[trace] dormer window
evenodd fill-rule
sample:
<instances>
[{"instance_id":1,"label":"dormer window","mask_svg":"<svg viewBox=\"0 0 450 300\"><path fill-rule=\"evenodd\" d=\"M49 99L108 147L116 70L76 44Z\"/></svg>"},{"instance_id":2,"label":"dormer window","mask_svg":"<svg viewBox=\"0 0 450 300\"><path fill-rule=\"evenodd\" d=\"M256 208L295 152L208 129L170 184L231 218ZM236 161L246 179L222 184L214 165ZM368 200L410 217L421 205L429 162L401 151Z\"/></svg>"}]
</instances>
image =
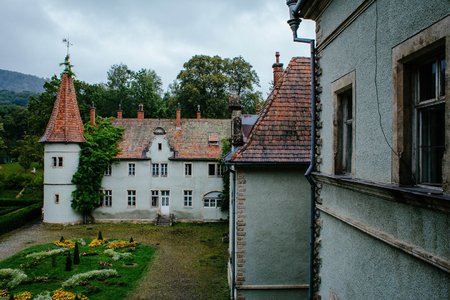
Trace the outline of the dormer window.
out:
<instances>
[{"instance_id":1,"label":"dormer window","mask_svg":"<svg viewBox=\"0 0 450 300\"><path fill-rule=\"evenodd\" d=\"M219 145L219 137L218 133L211 133L209 134L208 143L210 145Z\"/></svg>"}]
</instances>

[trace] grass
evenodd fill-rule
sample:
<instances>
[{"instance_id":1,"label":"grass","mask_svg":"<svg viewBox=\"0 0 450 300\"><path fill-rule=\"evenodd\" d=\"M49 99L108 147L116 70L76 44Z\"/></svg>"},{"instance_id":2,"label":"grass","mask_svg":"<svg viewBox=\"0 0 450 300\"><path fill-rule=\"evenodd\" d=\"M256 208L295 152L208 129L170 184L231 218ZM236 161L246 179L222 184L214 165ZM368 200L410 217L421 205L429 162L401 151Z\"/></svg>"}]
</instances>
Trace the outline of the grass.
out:
<instances>
[{"instance_id":1,"label":"grass","mask_svg":"<svg viewBox=\"0 0 450 300\"><path fill-rule=\"evenodd\" d=\"M50 242L58 239L62 235L66 238L77 238L85 236L87 240L96 238L98 231L102 231L104 238L127 240L131 237L140 243L150 245L156 250L152 259L143 272L140 280L135 281L136 287L125 297L120 298L114 297L110 299L229 299L227 279L228 244L222 241L223 234L228 232L228 223L216 223L194 224L181 223L171 227L159 227L148 224L127 224L102 224L69 226L55 225L34 225L27 234L26 229L16 233L9 233L0 238L0 259L15 251L21 250L19 246L13 249L10 245L7 249L2 248L1 244L7 245L9 240L14 239L15 235L22 240L29 240L22 246ZM90 299L102 299L94 296Z\"/></svg>"},{"instance_id":2,"label":"grass","mask_svg":"<svg viewBox=\"0 0 450 300\"><path fill-rule=\"evenodd\" d=\"M80 246L80 253L97 254L90 256L80 256L80 265L72 265L72 269L70 272L65 270L66 264L66 254L61 254L56 257L56 263L53 267L51 258L46 258L36 265L30 264L34 259L26 258L26 255L37 252L60 248L52 243L34 246L27 249L0 263L0 268L7 268L20 269L25 272L29 278L29 282L21 284L10 292L14 294L25 291L30 291L34 296L44 291L54 291L61 287L62 283L73 275L99 269L114 269L119 273L119 277L112 277L101 281L95 280L91 280L73 288L65 289L75 293L85 295L92 299L124 299L127 293L135 287L141 275L147 268L154 253L154 248L140 244L133 248L123 249L116 249L117 252L127 252L133 254L129 259L114 261L111 257L104 254L105 245L101 245L96 247ZM73 249L69 251L73 254Z\"/></svg>"}]
</instances>

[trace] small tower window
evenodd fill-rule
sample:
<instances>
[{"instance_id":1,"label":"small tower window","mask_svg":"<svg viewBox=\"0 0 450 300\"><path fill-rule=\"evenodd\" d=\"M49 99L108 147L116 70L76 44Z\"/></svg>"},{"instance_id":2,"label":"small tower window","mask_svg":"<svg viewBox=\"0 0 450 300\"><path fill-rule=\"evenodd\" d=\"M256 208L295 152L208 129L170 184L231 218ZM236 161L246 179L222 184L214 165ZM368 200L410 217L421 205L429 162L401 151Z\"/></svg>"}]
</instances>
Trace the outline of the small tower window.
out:
<instances>
[{"instance_id":1,"label":"small tower window","mask_svg":"<svg viewBox=\"0 0 450 300\"><path fill-rule=\"evenodd\" d=\"M63 167L63 157L52 157L52 166L55 167Z\"/></svg>"},{"instance_id":2,"label":"small tower window","mask_svg":"<svg viewBox=\"0 0 450 300\"><path fill-rule=\"evenodd\" d=\"M162 149L162 143L158 143L158 150L161 151Z\"/></svg>"},{"instance_id":3,"label":"small tower window","mask_svg":"<svg viewBox=\"0 0 450 300\"><path fill-rule=\"evenodd\" d=\"M59 199L60 201L59 197L59 194L55 194L55 204L59 204Z\"/></svg>"}]
</instances>

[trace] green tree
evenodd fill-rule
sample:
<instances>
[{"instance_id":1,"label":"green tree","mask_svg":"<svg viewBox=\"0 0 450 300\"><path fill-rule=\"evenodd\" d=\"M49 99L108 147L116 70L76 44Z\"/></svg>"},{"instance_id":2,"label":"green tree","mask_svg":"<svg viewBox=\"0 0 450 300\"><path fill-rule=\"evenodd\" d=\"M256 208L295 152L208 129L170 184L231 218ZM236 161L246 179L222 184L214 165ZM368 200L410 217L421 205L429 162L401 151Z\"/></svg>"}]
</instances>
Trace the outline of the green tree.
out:
<instances>
[{"instance_id":1,"label":"green tree","mask_svg":"<svg viewBox=\"0 0 450 300\"><path fill-rule=\"evenodd\" d=\"M184 69L178 74L176 83L165 97L170 111L175 103L180 103L185 115L193 117L197 109L197 105L201 106L202 114L210 118L228 118L230 114L228 110L228 99L230 95L239 95L245 109L243 113L249 113L254 112L258 103L262 102L261 93L255 92L254 88L259 85L259 79L252 66L241 57L230 59L217 56L196 55L183 65Z\"/></svg>"},{"instance_id":2,"label":"green tree","mask_svg":"<svg viewBox=\"0 0 450 300\"><path fill-rule=\"evenodd\" d=\"M29 125L27 130L28 134L31 134L41 136L44 132L52 111L53 107L58 91L60 83L60 80L55 74L50 81L44 83L44 92L36 96L30 97L28 104L28 112L33 112L29 114Z\"/></svg>"},{"instance_id":3,"label":"green tree","mask_svg":"<svg viewBox=\"0 0 450 300\"><path fill-rule=\"evenodd\" d=\"M17 142L17 147L12 152L17 155L18 161L21 166L25 169L29 169L33 163L37 163L39 165L43 165L43 159L44 149L43 145L38 142L40 137L35 135L30 135L26 134L23 138Z\"/></svg>"},{"instance_id":4,"label":"green tree","mask_svg":"<svg viewBox=\"0 0 450 300\"><path fill-rule=\"evenodd\" d=\"M71 181L76 185L76 189L73 194L72 208L83 215L83 223L86 224L91 217L92 210L99 206L103 195L100 189L104 171L108 165L112 164L115 156L119 153L118 144L122 137L123 132L123 128L113 126L110 119L97 117L95 126L88 123L85 124L85 136L86 142L82 144L78 168Z\"/></svg>"},{"instance_id":5,"label":"green tree","mask_svg":"<svg viewBox=\"0 0 450 300\"><path fill-rule=\"evenodd\" d=\"M108 72L107 81L106 85L108 90L107 100L110 106L117 110L120 103L124 117L135 117L139 104L143 104L147 117L161 117L165 110L163 106L164 104L161 97L162 91L162 81L155 71L148 69L141 69L137 72L130 70L124 63L117 65L113 65Z\"/></svg>"}]
</instances>

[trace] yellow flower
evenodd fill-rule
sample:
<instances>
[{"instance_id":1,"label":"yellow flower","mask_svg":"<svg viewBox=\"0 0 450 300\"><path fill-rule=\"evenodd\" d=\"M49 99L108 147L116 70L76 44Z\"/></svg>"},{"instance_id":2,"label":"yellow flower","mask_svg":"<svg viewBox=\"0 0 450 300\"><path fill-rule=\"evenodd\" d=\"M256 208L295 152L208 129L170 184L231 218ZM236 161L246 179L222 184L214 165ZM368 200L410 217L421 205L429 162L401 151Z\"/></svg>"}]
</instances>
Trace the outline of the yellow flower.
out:
<instances>
[{"instance_id":1,"label":"yellow flower","mask_svg":"<svg viewBox=\"0 0 450 300\"><path fill-rule=\"evenodd\" d=\"M115 249L131 247L134 247L139 243L135 242L131 242L131 243L127 241L119 240L121 241L116 241L112 242L107 245L107 248L111 249Z\"/></svg>"},{"instance_id":2,"label":"yellow flower","mask_svg":"<svg viewBox=\"0 0 450 300\"><path fill-rule=\"evenodd\" d=\"M101 245L107 241L104 240L94 239L94 241L93 239L89 245L89 247L95 247Z\"/></svg>"},{"instance_id":3,"label":"yellow flower","mask_svg":"<svg viewBox=\"0 0 450 300\"><path fill-rule=\"evenodd\" d=\"M8 295L8 290L6 289L0 289L0 297L3 297Z\"/></svg>"},{"instance_id":4,"label":"yellow flower","mask_svg":"<svg viewBox=\"0 0 450 300\"><path fill-rule=\"evenodd\" d=\"M59 241L55 241L54 243L56 246L69 248L73 248L75 247L75 243L70 240L64 240L63 242Z\"/></svg>"},{"instance_id":5,"label":"yellow flower","mask_svg":"<svg viewBox=\"0 0 450 300\"><path fill-rule=\"evenodd\" d=\"M77 295L79 300L88 300L88 297L85 296L80 294L76 295L77 294L67 291L66 291L60 288L60 289L54 291L52 298L52 300L74 300Z\"/></svg>"},{"instance_id":6,"label":"yellow flower","mask_svg":"<svg viewBox=\"0 0 450 300\"><path fill-rule=\"evenodd\" d=\"M15 294L13 297L14 300L28 300L32 299L32 294L30 292L26 291L24 292L22 292L18 294Z\"/></svg>"}]
</instances>

